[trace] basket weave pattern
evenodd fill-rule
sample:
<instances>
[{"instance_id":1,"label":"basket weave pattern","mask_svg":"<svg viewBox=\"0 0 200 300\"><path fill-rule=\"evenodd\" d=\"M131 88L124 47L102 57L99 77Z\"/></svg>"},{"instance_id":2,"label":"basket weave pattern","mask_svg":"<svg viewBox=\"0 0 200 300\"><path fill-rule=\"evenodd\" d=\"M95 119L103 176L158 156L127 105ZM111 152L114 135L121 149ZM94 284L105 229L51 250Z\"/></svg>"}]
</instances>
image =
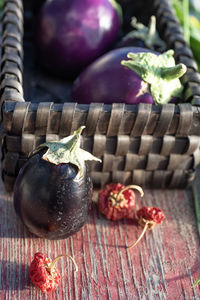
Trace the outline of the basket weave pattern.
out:
<instances>
[{"instance_id":1,"label":"basket weave pattern","mask_svg":"<svg viewBox=\"0 0 200 300\"><path fill-rule=\"evenodd\" d=\"M7 190L11 191L19 170L27 159L29 153L37 146L46 141L57 140L72 133L76 129L82 125L86 126L82 140L82 147L102 159L102 164L92 162L91 169L91 175L95 186L102 186L109 182L120 182L126 184L133 183L153 188L183 188L194 178L195 168L200 162L200 77L190 49L186 44L182 31L167 0L159 1L154 1L157 20L161 36L167 42L168 48L174 49L176 61L184 63L188 69L182 80L184 87L183 103L179 105L170 104L158 106L147 104L131 105L119 104L106 105L95 103L88 105L83 105L67 102L63 104L51 102L32 103L24 100L22 84L23 64L23 49L22 45L23 33L23 6L21 0L6 0L4 5L3 18L1 77L1 99L3 130L2 159L2 176Z\"/></svg>"}]
</instances>

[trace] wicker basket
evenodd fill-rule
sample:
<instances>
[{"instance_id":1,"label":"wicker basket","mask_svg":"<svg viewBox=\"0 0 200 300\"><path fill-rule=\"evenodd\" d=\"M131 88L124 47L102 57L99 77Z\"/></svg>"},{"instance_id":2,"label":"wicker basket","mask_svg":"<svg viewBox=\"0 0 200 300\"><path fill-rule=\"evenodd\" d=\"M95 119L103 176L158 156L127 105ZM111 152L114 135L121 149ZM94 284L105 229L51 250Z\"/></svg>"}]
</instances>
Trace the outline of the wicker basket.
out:
<instances>
[{"instance_id":1,"label":"wicker basket","mask_svg":"<svg viewBox=\"0 0 200 300\"><path fill-rule=\"evenodd\" d=\"M182 79L185 88L182 103L178 105L170 104L159 106L155 106L147 104L133 105L117 104L109 105L97 104L83 105L67 102L69 96L61 93L63 85L55 78L55 88L51 78L47 80L47 85L54 89L45 94L41 92L41 85L38 90L37 81L45 82L44 75L34 70L34 54L30 51L32 38L30 29L33 27L32 18L28 7L23 10L23 3L19 0L5 0L3 15L2 51L1 72L1 96L3 128L2 153L2 176L7 190L11 191L19 170L26 160L29 153L38 145L46 140L57 140L72 133L76 129L82 125L86 125L82 140L82 147L102 159L102 164L97 163L91 164L91 175L95 186L102 186L109 182L133 183L152 188L184 188L193 180L196 167L200 161L200 78L192 54L185 41L178 22L168 1L164 0L146 1L121 1L122 4L129 5L131 9L124 10L128 21L132 14L137 15L144 4L149 18L152 11L156 15L158 28L161 36L166 42L169 49L174 49L176 61L184 63L188 68L187 72ZM59 100L59 92L67 101ZM24 35L24 48L21 44ZM141 16L145 16L144 7ZM23 51L25 55L23 67ZM22 88L22 76L24 80Z\"/></svg>"}]
</instances>

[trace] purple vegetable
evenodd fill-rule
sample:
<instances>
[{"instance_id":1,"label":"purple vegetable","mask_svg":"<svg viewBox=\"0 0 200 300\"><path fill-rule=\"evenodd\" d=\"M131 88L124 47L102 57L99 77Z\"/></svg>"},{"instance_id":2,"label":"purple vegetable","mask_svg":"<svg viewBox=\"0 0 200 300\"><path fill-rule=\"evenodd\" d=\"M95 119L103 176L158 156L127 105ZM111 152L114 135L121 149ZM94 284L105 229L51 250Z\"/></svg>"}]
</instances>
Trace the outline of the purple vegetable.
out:
<instances>
[{"instance_id":1,"label":"purple vegetable","mask_svg":"<svg viewBox=\"0 0 200 300\"><path fill-rule=\"evenodd\" d=\"M99 102L108 104L115 103L137 104L141 102L146 103L153 103L160 104L167 103L175 97L180 97L182 89L181 83L178 78L184 74L186 70L186 68L183 64L175 65L172 49L162 54L154 52L148 49L132 47L126 47L113 50L99 58L84 70L75 81L72 88L72 100L75 102L87 104L94 102ZM131 60L126 60L128 56Z\"/></svg>"},{"instance_id":2,"label":"purple vegetable","mask_svg":"<svg viewBox=\"0 0 200 300\"><path fill-rule=\"evenodd\" d=\"M87 160L99 160L88 152L80 148L80 135L84 127L82 126L71 135L59 141L46 143L40 146L27 161L20 171L17 177L14 189L14 203L15 211L29 231L41 237L51 239L58 239L65 238L79 231L86 221L88 216L89 209L92 199L92 183L86 163Z\"/></svg>"},{"instance_id":3,"label":"purple vegetable","mask_svg":"<svg viewBox=\"0 0 200 300\"><path fill-rule=\"evenodd\" d=\"M116 7L118 5L112 0L75 0L71 1L63 0L51 0L45 2L40 12L38 19L36 38L36 42L38 53L38 57L41 64L51 71L58 74L70 77L76 74L95 59L108 50L108 49L116 39L118 35L120 27L120 17Z\"/></svg>"},{"instance_id":4,"label":"purple vegetable","mask_svg":"<svg viewBox=\"0 0 200 300\"><path fill-rule=\"evenodd\" d=\"M109 52L98 59L85 69L75 81L72 88L72 100L79 103L83 103L88 104L92 102L101 102L106 103L119 102L117 103L123 102L128 104L135 103L139 103L141 96L137 98L137 102L135 100L138 93L142 86L142 81L138 75L128 68L121 65L122 59L126 59L128 53L131 52L137 53L143 51L150 51L140 48L122 48L115 50ZM152 103L153 101L152 97L149 92L142 95L144 101L148 103Z\"/></svg>"}]
</instances>

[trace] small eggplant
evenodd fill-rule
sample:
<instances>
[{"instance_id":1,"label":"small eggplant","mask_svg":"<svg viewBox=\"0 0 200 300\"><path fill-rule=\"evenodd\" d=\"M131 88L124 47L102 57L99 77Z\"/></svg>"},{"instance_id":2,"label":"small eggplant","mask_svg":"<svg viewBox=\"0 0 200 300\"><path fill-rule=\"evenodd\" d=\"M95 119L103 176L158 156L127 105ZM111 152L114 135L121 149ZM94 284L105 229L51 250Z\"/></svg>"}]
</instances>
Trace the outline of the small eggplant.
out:
<instances>
[{"instance_id":1,"label":"small eggplant","mask_svg":"<svg viewBox=\"0 0 200 300\"><path fill-rule=\"evenodd\" d=\"M151 16L150 21L148 27L143 24L139 22L136 21L138 20L134 17L132 18L131 23L132 27L135 28L135 29L126 34L117 44L115 48L130 47L141 47L146 48L160 52L162 52L166 50L166 46L165 42L161 39L156 29L156 18L155 16Z\"/></svg>"},{"instance_id":2,"label":"small eggplant","mask_svg":"<svg viewBox=\"0 0 200 300\"><path fill-rule=\"evenodd\" d=\"M173 56L174 52L173 50L169 50L161 54L147 49L132 47L125 47L123 48L115 49L105 54L90 65L80 74L73 84L71 97L73 101L83 104L94 102L99 102L107 104L117 103L136 104L142 103L159 104L165 104L180 99L183 88L179 79L186 71L186 66L183 64L176 64Z\"/></svg>"},{"instance_id":3,"label":"small eggplant","mask_svg":"<svg viewBox=\"0 0 200 300\"><path fill-rule=\"evenodd\" d=\"M75 233L83 226L87 219L88 213L92 198L92 183L87 166L84 161L91 160L101 161L88 152L80 148L80 142L81 132L84 127L84 125L70 136L63 139L58 142L48 142L38 147L33 153L18 174L14 188L14 207L17 214L29 231L40 237L50 239L57 239L66 238Z\"/></svg>"}]
</instances>

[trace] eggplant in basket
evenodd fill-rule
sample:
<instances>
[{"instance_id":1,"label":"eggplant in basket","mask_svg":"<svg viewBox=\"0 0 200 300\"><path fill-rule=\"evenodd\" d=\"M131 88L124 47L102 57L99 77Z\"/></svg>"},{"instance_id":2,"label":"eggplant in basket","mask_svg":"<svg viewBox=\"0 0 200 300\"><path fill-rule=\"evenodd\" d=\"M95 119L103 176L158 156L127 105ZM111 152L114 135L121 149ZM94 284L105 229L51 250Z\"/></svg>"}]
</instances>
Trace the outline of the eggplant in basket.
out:
<instances>
[{"instance_id":1,"label":"eggplant in basket","mask_svg":"<svg viewBox=\"0 0 200 300\"><path fill-rule=\"evenodd\" d=\"M69 1L63 0L51 0L45 2L41 9L38 17L36 35L36 42L38 57L41 64L53 73L71 77L76 74L95 59L106 51L116 41L121 27L121 19L120 6L113 0L86 0L88 1L78 0Z\"/></svg>"},{"instance_id":2,"label":"eggplant in basket","mask_svg":"<svg viewBox=\"0 0 200 300\"><path fill-rule=\"evenodd\" d=\"M131 25L134 29L129 32L123 36L119 42L117 44L115 48L130 47L139 47L146 48L160 52L162 52L166 50L166 44L160 37L156 29L156 16L152 15L148 26L146 26L142 23L138 22L136 17L132 17L131 24Z\"/></svg>"},{"instance_id":3,"label":"eggplant in basket","mask_svg":"<svg viewBox=\"0 0 200 300\"><path fill-rule=\"evenodd\" d=\"M110 104L114 102L130 104L148 103L155 104L165 104L169 102L178 102L182 93L183 87L179 79L186 71L186 66L183 64L176 64L173 56L174 52L173 50L169 50L161 54L144 48L130 47L125 47L110 51L99 58L84 70L75 81L72 88L72 100L75 102L82 103L101 102L106 104Z\"/></svg>"}]
</instances>

